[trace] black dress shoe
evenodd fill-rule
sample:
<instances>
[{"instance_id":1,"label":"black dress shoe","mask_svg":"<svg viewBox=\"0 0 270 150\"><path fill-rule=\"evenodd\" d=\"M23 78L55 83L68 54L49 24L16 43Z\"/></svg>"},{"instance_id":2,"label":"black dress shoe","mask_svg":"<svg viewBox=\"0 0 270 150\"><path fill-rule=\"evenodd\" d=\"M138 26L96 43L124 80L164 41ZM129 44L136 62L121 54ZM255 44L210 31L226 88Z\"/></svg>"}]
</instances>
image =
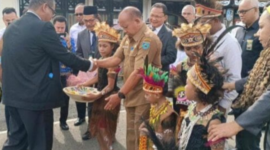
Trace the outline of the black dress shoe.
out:
<instances>
[{"instance_id":1,"label":"black dress shoe","mask_svg":"<svg viewBox=\"0 0 270 150\"><path fill-rule=\"evenodd\" d=\"M85 121L85 119L79 119L81 118L77 119L77 120L74 124L74 126L78 126L84 123Z\"/></svg>"},{"instance_id":2,"label":"black dress shoe","mask_svg":"<svg viewBox=\"0 0 270 150\"><path fill-rule=\"evenodd\" d=\"M65 123L60 123L60 126L62 130L69 130L69 126Z\"/></svg>"},{"instance_id":3,"label":"black dress shoe","mask_svg":"<svg viewBox=\"0 0 270 150\"><path fill-rule=\"evenodd\" d=\"M90 132L88 131L86 132L82 135L82 140L85 140L83 141L88 140L91 138Z\"/></svg>"}]
</instances>

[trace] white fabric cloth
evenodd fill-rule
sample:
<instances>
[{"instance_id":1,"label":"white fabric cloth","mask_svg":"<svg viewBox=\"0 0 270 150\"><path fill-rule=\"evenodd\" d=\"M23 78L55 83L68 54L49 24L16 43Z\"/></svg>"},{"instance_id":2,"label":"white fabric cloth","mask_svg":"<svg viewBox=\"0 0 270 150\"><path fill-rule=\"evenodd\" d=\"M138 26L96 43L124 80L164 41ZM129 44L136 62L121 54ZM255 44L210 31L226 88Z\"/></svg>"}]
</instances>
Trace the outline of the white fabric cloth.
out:
<instances>
[{"instance_id":1,"label":"white fabric cloth","mask_svg":"<svg viewBox=\"0 0 270 150\"><path fill-rule=\"evenodd\" d=\"M175 67L180 63L184 61L186 58L187 60L187 56L184 50L177 49L177 57L174 63L170 65L176 66ZM177 38L177 42L179 42L179 40L181 39Z\"/></svg>"},{"instance_id":2,"label":"white fabric cloth","mask_svg":"<svg viewBox=\"0 0 270 150\"><path fill-rule=\"evenodd\" d=\"M172 64L170 64L176 67L179 63L180 63L184 61L187 57L186 53L184 51L178 50L177 51L177 56L176 61Z\"/></svg>"},{"instance_id":3,"label":"white fabric cloth","mask_svg":"<svg viewBox=\"0 0 270 150\"><path fill-rule=\"evenodd\" d=\"M75 47L77 43L77 40L79 32L84 31L82 30L86 29L85 25L79 25L79 23L77 23L73 25L70 29L70 36L73 40L74 38L75 43Z\"/></svg>"},{"instance_id":4,"label":"white fabric cloth","mask_svg":"<svg viewBox=\"0 0 270 150\"><path fill-rule=\"evenodd\" d=\"M0 30L0 39L1 39L6 29L7 28L4 28Z\"/></svg>"},{"instance_id":5,"label":"white fabric cloth","mask_svg":"<svg viewBox=\"0 0 270 150\"><path fill-rule=\"evenodd\" d=\"M218 44L217 46L220 45L220 46L214 54L214 57L223 57L223 59L221 62L221 66L225 69L229 69L228 74L230 74L229 76L225 78L225 82L234 82L240 79L241 79L242 60L241 55L242 51L240 46L237 40L229 33L228 32ZM220 101L219 105L228 110L230 108L233 101L238 95L239 94L235 91L231 91L233 92L225 92L224 95L223 99ZM214 41L217 39L226 28L224 24L223 28L212 36Z\"/></svg>"}]
</instances>

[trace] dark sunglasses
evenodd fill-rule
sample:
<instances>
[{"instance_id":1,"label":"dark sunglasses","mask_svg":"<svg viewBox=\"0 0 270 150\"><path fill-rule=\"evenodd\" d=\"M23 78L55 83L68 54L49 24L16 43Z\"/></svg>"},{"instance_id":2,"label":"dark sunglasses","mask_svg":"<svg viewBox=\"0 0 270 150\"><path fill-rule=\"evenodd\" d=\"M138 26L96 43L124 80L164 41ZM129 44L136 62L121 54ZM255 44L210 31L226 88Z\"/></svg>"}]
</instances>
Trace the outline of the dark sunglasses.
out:
<instances>
[{"instance_id":1,"label":"dark sunglasses","mask_svg":"<svg viewBox=\"0 0 270 150\"><path fill-rule=\"evenodd\" d=\"M83 16L83 13L76 13L75 16Z\"/></svg>"}]
</instances>

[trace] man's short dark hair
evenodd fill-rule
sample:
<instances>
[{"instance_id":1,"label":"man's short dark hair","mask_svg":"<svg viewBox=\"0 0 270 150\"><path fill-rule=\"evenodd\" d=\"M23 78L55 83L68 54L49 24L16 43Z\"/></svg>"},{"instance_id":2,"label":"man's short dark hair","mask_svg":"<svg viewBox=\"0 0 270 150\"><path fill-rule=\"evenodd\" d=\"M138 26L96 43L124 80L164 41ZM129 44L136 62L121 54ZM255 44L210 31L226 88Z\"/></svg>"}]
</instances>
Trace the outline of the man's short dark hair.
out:
<instances>
[{"instance_id":1,"label":"man's short dark hair","mask_svg":"<svg viewBox=\"0 0 270 150\"><path fill-rule=\"evenodd\" d=\"M55 0L30 0L29 4L29 8L37 8L45 3L46 3L52 7L54 4Z\"/></svg>"},{"instance_id":2,"label":"man's short dark hair","mask_svg":"<svg viewBox=\"0 0 270 150\"><path fill-rule=\"evenodd\" d=\"M156 3L151 7L154 8L161 8L162 9L164 14L167 15L168 14L168 10L166 5L162 3Z\"/></svg>"},{"instance_id":3,"label":"man's short dark hair","mask_svg":"<svg viewBox=\"0 0 270 150\"><path fill-rule=\"evenodd\" d=\"M13 13L17 14L15 8L11 7L7 7L3 9L2 14L2 15L7 14Z\"/></svg>"},{"instance_id":4,"label":"man's short dark hair","mask_svg":"<svg viewBox=\"0 0 270 150\"><path fill-rule=\"evenodd\" d=\"M65 22L66 25L67 23L67 21L65 17L63 16L56 16L53 20L53 24L55 24L57 22L62 22L60 23Z\"/></svg>"},{"instance_id":5,"label":"man's short dark hair","mask_svg":"<svg viewBox=\"0 0 270 150\"><path fill-rule=\"evenodd\" d=\"M66 31L64 31L68 33L69 32L68 27L67 19L63 16L59 16L61 15L54 17L53 22L54 26L56 22L64 23L63 22L65 23Z\"/></svg>"}]
</instances>

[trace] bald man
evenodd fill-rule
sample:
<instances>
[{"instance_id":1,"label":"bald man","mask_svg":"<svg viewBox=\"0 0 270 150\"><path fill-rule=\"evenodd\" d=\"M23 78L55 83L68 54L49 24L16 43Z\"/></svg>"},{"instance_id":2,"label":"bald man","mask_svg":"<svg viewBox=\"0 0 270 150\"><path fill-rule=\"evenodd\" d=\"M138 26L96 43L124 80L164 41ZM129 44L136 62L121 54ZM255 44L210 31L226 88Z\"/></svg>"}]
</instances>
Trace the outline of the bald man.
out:
<instances>
[{"instance_id":1,"label":"bald man","mask_svg":"<svg viewBox=\"0 0 270 150\"><path fill-rule=\"evenodd\" d=\"M108 98L108 102L104 109L109 110L114 109L118 105L120 105L121 99L125 99L124 102L127 114L126 116L127 124L127 135L126 140L127 150L138 150L139 138L139 127L141 123L140 118L142 117L148 120L149 116L150 104L146 100L144 95L143 86L143 82L142 78L138 74L138 69L143 67L146 56L148 56L148 62L156 67L161 68L161 52L162 44L157 35L153 32L143 23L142 16L141 12L137 8L133 7L126 7L119 15L118 19L119 23L123 30L126 34L121 43L120 46L115 53L114 56L106 59L98 60L94 61L96 66L106 68L114 67L118 65L123 61L124 71L124 84L118 93L112 95Z\"/></svg>"},{"instance_id":2,"label":"bald man","mask_svg":"<svg viewBox=\"0 0 270 150\"><path fill-rule=\"evenodd\" d=\"M241 28L237 31L236 36L237 39L241 46L242 50L242 70L241 74L242 78L249 76L249 72L253 67L260 54L261 50L263 49L257 37L254 37L254 35L259 29L259 25L258 23L260 10L259 9L259 1L257 0L242 0L239 5L238 12L240 18L242 22L246 25L245 28Z\"/></svg>"},{"instance_id":3,"label":"bald man","mask_svg":"<svg viewBox=\"0 0 270 150\"><path fill-rule=\"evenodd\" d=\"M182 10L182 16L190 23L191 23L195 20L196 16L195 18L196 11L195 13L195 7L191 5L186 5Z\"/></svg>"},{"instance_id":4,"label":"bald man","mask_svg":"<svg viewBox=\"0 0 270 150\"><path fill-rule=\"evenodd\" d=\"M82 30L86 29L86 26L84 24L83 18L84 4L81 3L79 4L75 7L75 16L77 23L73 25L70 29L70 35L73 40L74 38L75 44L75 45L77 44L77 40L79 32L84 31Z\"/></svg>"}]
</instances>

